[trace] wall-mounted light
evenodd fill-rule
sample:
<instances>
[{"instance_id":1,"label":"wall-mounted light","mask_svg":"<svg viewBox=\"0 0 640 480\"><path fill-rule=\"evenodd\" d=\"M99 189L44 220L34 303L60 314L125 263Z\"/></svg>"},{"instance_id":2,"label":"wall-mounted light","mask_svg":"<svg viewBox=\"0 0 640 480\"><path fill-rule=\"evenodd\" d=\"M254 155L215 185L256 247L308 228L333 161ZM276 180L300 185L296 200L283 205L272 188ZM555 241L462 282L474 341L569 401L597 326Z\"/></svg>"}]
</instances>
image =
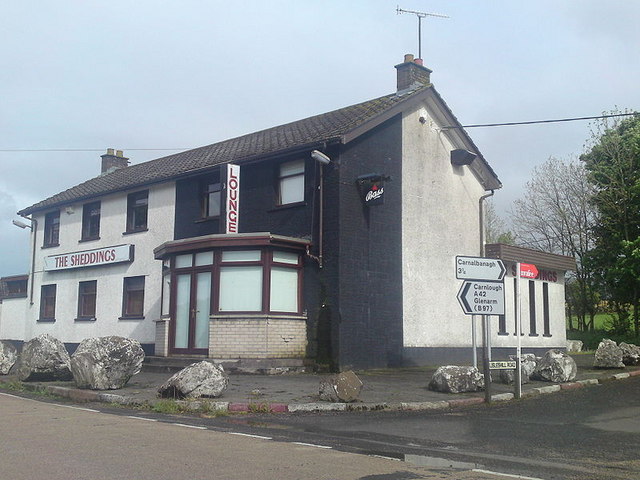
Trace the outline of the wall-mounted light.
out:
<instances>
[{"instance_id":1,"label":"wall-mounted light","mask_svg":"<svg viewBox=\"0 0 640 480\"><path fill-rule=\"evenodd\" d=\"M27 229L32 230L32 226L18 220L12 220L12 224L20 228L24 229L29 228Z\"/></svg>"},{"instance_id":2,"label":"wall-mounted light","mask_svg":"<svg viewBox=\"0 0 640 480\"><path fill-rule=\"evenodd\" d=\"M313 150L311 153L311 157L316 161L323 165L328 165L331 161L331 159L325 154L317 150Z\"/></svg>"}]
</instances>

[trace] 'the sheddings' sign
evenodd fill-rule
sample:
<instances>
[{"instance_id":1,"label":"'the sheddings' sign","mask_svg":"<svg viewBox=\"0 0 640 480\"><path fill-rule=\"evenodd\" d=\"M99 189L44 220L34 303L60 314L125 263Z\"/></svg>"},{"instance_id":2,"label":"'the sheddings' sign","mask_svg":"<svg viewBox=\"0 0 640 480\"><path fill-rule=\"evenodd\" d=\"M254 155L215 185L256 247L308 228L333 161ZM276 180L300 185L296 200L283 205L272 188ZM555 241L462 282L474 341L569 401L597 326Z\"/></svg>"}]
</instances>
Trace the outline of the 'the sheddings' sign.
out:
<instances>
[{"instance_id":1,"label":"'the sheddings' sign","mask_svg":"<svg viewBox=\"0 0 640 480\"><path fill-rule=\"evenodd\" d=\"M225 233L238 233L239 213L239 202L240 180L240 167L237 165L228 163L227 166L227 175L225 212Z\"/></svg>"},{"instance_id":2,"label":"'the sheddings' sign","mask_svg":"<svg viewBox=\"0 0 640 480\"><path fill-rule=\"evenodd\" d=\"M133 245L127 244L123 245L112 246L91 250L53 255L45 257L44 262L44 271L52 271L112 264L124 262L129 262L133 260Z\"/></svg>"}]
</instances>

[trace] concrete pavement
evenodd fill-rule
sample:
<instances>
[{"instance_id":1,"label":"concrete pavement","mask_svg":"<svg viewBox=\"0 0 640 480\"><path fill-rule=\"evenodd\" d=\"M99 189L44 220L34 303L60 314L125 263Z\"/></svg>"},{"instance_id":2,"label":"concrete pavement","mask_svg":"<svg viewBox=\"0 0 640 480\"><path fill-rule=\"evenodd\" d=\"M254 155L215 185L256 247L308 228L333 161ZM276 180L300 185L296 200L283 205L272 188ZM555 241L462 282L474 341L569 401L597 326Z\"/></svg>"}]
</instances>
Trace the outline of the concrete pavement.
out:
<instances>
[{"instance_id":1,"label":"concrete pavement","mask_svg":"<svg viewBox=\"0 0 640 480\"><path fill-rule=\"evenodd\" d=\"M417 410L450 409L483 402L485 394L481 392L458 394L445 394L428 390L427 386L436 368L421 367L412 368L372 370L356 372L364 385L358 402L345 404L320 401L318 397L319 382L323 375L313 374L256 375L248 374L231 374L228 388L221 398L181 402L185 408L196 410L202 408L202 402L209 402L206 407L231 412L283 412L381 410ZM41 390L79 402L102 402L135 405L151 405L161 400L157 396L157 388L170 377L171 373L142 372L132 378L125 388L108 391L77 390L73 382L36 382L23 384L27 390ZM545 394L568 389L574 389L607 381L622 379L640 374L640 367L629 367L625 369L605 370L592 368L593 354L574 354L573 357L578 365L578 375L574 382L556 385L547 382L533 381L523 385L523 396ZM492 387L492 402L513 400L513 386L493 382ZM0 376L0 382L16 382L15 376Z\"/></svg>"}]
</instances>

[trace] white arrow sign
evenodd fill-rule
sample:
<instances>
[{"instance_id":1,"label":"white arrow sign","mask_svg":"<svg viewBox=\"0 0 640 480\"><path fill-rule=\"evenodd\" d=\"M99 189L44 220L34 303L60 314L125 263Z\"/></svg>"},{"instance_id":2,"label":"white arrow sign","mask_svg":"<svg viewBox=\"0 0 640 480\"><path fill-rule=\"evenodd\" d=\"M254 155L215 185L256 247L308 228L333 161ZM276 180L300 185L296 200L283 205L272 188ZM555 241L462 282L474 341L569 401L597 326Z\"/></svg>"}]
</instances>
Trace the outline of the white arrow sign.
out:
<instances>
[{"instance_id":1,"label":"white arrow sign","mask_svg":"<svg viewBox=\"0 0 640 480\"><path fill-rule=\"evenodd\" d=\"M466 280L502 281L506 273L506 269L503 262L499 259L476 257L456 256L456 279Z\"/></svg>"},{"instance_id":2,"label":"white arrow sign","mask_svg":"<svg viewBox=\"0 0 640 480\"><path fill-rule=\"evenodd\" d=\"M457 297L462 308L465 314L470 315L505 315L504 284L500 282L472 281L465 281L458 293Z\"/></svg>"}]
</instances>

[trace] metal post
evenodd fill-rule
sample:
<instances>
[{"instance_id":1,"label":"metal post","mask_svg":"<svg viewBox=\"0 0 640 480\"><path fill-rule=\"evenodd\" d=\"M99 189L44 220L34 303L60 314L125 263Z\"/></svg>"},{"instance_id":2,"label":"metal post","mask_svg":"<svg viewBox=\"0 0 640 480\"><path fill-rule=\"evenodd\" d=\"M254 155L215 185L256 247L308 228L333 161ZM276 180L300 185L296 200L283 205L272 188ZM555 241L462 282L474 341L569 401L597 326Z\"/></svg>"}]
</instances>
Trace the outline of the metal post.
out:
<instances>
[{"instance_id":1,"label":"metal post","mask_svg":"<svg viewBox=\"0 0 640 480\"><path fill-rule=\"evenodd\" d=\"M473 367L477 368L478 367L477 356L477 344L476 321L476 315L472 315L471 317L472 331L472 349Z\"/></svg>"},{"instance_id":2,"label":"metal post","mask_svg":"<svg viewBox=\"0 0 640 480\"><path fill-rule=\"evenodd\" d=\"M515 292L517 301L516 302L516 326L517 324L516 333L517 337L516 360L515 385L515 390L514 395L517 399L521 398L522 394L521 368L520 364L521 360L521 307L520 276L520 271L521 265L518 261L516 265L516 285Z\"/></svg>"},{"instance_id":3,"label":"metal post","mask_svg":"<svg viewBox=\"0 0 640 480\"><path fill-rule=\"evenodd\" d=\"M485 399L485 403L491 403L491 380L489 364L489 360L488 351L489 349L487 333L487 316L482 314L483 347L483 363L484 379Z\"/></svg>"}]
</instances>

